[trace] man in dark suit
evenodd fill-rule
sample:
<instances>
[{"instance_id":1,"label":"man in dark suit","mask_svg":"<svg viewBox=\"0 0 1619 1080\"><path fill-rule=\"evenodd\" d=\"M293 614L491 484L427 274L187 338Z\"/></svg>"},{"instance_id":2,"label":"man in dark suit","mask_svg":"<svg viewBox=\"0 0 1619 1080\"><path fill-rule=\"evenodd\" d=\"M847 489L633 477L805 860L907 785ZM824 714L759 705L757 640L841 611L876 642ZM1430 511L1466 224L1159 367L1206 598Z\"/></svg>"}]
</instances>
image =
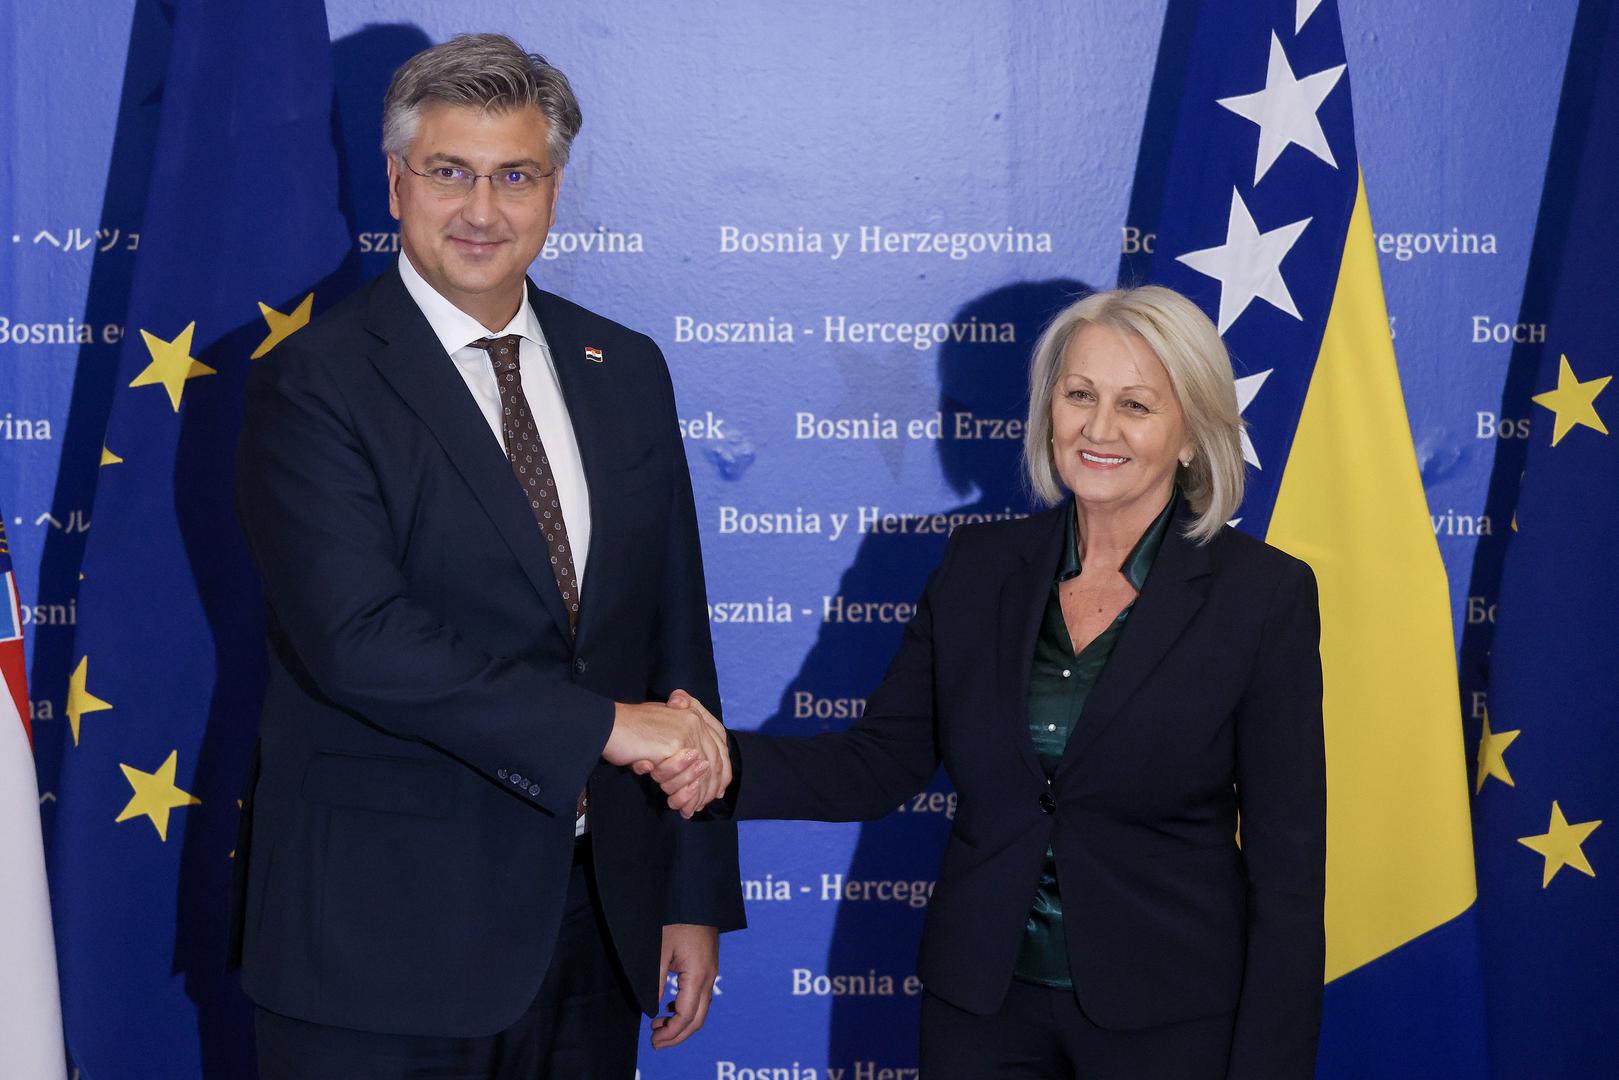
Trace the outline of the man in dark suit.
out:
<instances>
[{"instance_id":1,"label":"man in dark suit","mask_svg":"<svg viewBox=\"0 0 1619 1080\"><path fill-rule=\"evenodd\" d=\"M400 263L279 348L253 375L239 457L239 506L269 604L271 669L243 862L240 946L244 988L255 1002L262 1076L632 1077L640 1012L656 1015L665 971L681 975L673 1013L653 1020L653 1046L675 1045L702 1025L717 972L717 932L743 925L734 828L687 829L628 763L687 753L715 793L730 781L723 729L699 712L661 703L677 689L717 702L694 506L665 361L651 340L533 286L525 277L550 228L579 109L562 73L502 36L468 35L418 54L397 72L384 106L391 211L401 224Z\"/></svg>"}]
</instances>

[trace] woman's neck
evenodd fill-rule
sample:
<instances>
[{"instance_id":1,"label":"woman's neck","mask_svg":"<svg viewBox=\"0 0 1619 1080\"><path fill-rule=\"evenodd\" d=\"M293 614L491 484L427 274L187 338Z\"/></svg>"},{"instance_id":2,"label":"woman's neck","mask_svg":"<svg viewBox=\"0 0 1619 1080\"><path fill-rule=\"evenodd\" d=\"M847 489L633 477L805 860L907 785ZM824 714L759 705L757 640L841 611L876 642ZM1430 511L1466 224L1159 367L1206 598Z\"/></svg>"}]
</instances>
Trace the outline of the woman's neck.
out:
<instances>
[{"instance_id":1,"label":"woman's neck","mask_svg":"<svg viewBox=\"0 0 1619 1080\"><path fill-rule=\"evenodd\" d=\"M1157 497L1144 497L1122 506L1102 505L1088 505L1081 499L1075 499L1076 533L1081 565L1088 566L1098 564L1111 570L1120 567L1135 545L1167 504L1173 492L1173 486Z\"/></svg>"}]
</instances>

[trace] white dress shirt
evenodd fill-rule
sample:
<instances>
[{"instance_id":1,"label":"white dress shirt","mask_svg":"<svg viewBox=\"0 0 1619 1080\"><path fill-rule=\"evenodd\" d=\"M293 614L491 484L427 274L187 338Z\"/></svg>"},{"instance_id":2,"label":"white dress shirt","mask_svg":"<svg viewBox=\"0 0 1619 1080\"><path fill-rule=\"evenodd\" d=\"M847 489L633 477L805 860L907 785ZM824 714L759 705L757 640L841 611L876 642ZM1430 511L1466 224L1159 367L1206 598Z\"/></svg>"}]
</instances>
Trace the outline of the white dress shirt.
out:
<instances>
[{"instance_id":1,"label":"white dress shirt","mask_svg":"<svg viewBox=\"0 0 1619 1080\"><path fill-rule=\"evenodd\" d=\"M582 599L591 532L589 494L581 456L547 341L531 305L526 287L517 313L504 329L492 332L443 297L415 269L401 251L398 268L406 288L421 309L484 416L498 444L505 450L498 382L489 353L469 344L484 337L520 336L520 382L553 473Z\"/></svg>"},{"instance_id":2,"label":"white dress shirt","mask_svg":"<svg viewBox=\"0 0 1619 1080\"><path fill-rule=\"evenodd\" d=\"M469 344L485 337L519 336L520 382L554 476L563 519L574 556L574 567L581 600L584 594L585 568L591 533L588 489L578 445L547 341L531 305L526 287L519 310L505 328L493 333L442 296L419 274L401 251L398 267L405 287L426 318L484 416L503 454L505 447L498 382L490 354ZM589 829L589 812L576 817L575 837Z\"/></svg>"}]
</instances>

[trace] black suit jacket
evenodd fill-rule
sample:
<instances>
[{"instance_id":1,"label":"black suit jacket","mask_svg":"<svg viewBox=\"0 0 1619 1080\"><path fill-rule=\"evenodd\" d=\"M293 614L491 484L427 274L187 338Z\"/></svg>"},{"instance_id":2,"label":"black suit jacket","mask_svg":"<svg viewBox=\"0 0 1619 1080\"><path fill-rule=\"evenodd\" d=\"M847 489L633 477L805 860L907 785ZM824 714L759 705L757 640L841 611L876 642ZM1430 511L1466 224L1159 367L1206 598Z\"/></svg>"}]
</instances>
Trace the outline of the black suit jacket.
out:
<instances>
[{"instance_id":1,"label":"black suit jacket","mask_svg":"<svg viewBox=\"0 0 1619 1080\"><path fill-rule=\"evenodd\" d=\"M1309 566L1227 527L1205 546L1184 538L1185 507L1169 531L1108 665L1088 701L1049 786L1028 733L1027 702L1035 640L1056 570L1068 504L1024 520L965 526L954 534L883 681L849 731L799 739L735 733L742 774L734 802L735 816L842 820L880 817L927 784L941 759L960 796L925 928L918 969L929 991L970 1012L991 1014L1003 1003L1047 845L1055 852L1074 989L1087 1016L1106 1029L1136 1029L1237 1010L1230 1075L1268 1079L1313 1076L1324 967L1325 786L1317 594ZM1242 848L1234 842L1241 810Z\"/></svg>"},{"instance_id":2,"label":"black suit jacket","mask_svg":"<svg viewBox=\"0 0 1619 1080\"><path fill-rule=\"evenodd\" d=\"M499 444L395 268L284 343L253 372L238 459L238 508L269 601L271 662L239 915L243 986L256 1003L282 1014L331 1025L404 1034L483 1035L509 1026L532 1001L550 962L571 869L576 795L589 778L595 866L614 943L643 1009L656 1012L661 926L675 921L738 928L743 922L734 830L683 829L648 781L599 761L617 701L660 699L679 686L712 706L718 702L693 501L668 372L652 340L530 285L530 296L553 355L589 482L592 534L576 639L571 636L543 537Z\"/></svg>"}]
</instances>

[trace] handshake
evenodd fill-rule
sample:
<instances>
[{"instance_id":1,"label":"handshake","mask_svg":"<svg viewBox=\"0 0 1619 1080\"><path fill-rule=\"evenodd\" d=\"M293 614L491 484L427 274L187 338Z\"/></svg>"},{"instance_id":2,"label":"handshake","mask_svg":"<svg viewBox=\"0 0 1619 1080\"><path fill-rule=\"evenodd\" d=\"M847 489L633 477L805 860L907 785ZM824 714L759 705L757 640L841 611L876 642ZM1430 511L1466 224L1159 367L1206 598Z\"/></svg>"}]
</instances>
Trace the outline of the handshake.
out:
<instances>
[{"instance_id":1,"label":"handshake","mask_svg":"<svg viewBox=\"0 0 1619 1080\"><path fill-rule=\"evenodd\" d=\"M638 775L650 775L668 797L668 805L688 819L724 793L732 780L732 768L725 728L702 704L681 690L676 690L666 703L617 704L612 732L601 755L610 764L631 766Z\"/></svg>"}]
</instances>

